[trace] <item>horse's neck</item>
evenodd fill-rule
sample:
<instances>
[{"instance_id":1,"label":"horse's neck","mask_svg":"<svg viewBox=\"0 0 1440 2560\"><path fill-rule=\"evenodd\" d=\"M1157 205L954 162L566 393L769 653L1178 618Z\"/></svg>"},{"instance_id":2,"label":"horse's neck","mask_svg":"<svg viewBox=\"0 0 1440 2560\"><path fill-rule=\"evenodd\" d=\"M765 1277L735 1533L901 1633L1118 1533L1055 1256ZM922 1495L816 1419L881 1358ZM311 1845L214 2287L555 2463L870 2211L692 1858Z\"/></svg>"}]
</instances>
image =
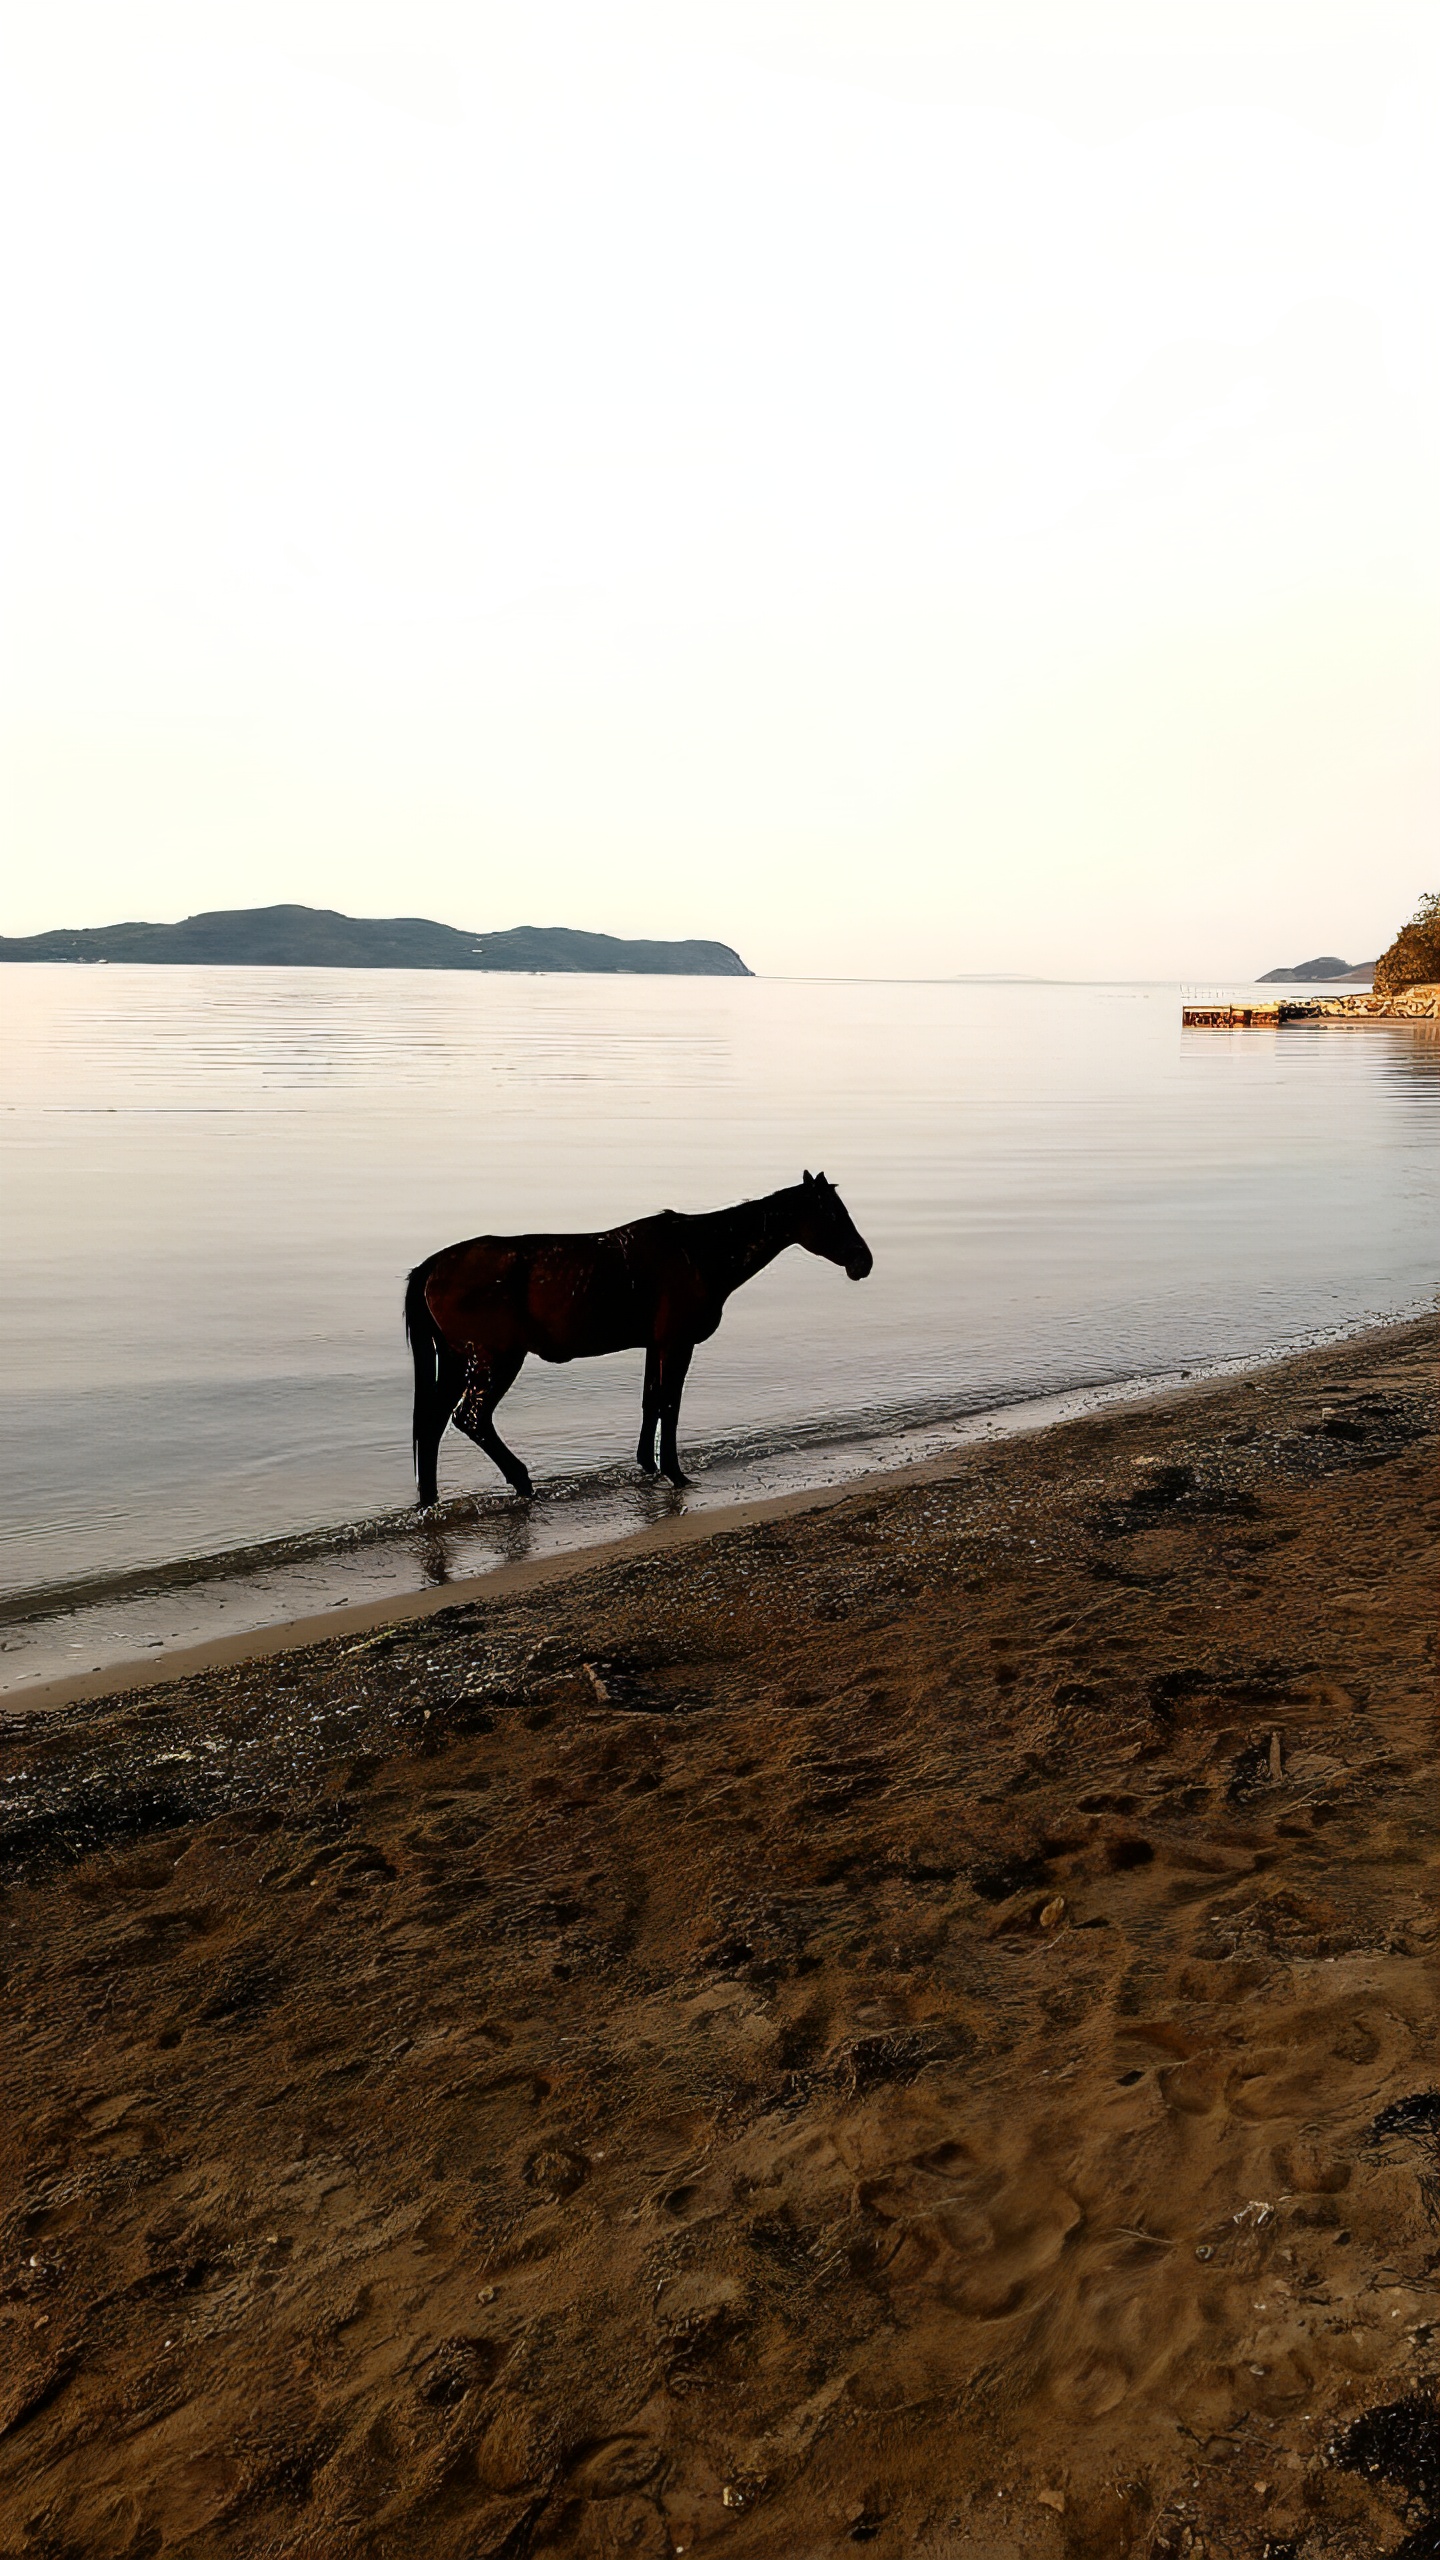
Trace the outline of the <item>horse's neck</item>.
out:
<instances>
[{"instance_id":1,"label":"horse's neck","mask_svg":"<svg viewBox=\"0 0 1440 2560\"><path fill-rule=\"evenodd\" d=\"M717 1257L721 1284L726 1295L753 1277L796 1240L792 1195L783 1191L757 1201L742 1203L726 1214L724 1241Z\"/></svg>"}]
</instances>

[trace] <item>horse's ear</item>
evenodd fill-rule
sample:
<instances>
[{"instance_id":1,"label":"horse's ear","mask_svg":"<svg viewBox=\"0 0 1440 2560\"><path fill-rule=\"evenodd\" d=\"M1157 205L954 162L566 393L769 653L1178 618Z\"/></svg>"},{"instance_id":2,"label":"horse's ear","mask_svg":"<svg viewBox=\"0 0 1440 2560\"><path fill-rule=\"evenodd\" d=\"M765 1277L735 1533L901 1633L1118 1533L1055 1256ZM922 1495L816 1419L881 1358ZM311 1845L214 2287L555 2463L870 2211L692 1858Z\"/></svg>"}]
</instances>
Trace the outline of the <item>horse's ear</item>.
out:
<instances>
[{"instance_id":1,"label":"horse's ear","mask_svg":"<svg viewBox=\"0 0 1440 2560\"><path fill-rule=\"evenodd\" d=\"M804 1186L808 1188L814 1186L814 1178L809 1170L805 1170L803 1177Z\"/></svg>"}]
</instances>

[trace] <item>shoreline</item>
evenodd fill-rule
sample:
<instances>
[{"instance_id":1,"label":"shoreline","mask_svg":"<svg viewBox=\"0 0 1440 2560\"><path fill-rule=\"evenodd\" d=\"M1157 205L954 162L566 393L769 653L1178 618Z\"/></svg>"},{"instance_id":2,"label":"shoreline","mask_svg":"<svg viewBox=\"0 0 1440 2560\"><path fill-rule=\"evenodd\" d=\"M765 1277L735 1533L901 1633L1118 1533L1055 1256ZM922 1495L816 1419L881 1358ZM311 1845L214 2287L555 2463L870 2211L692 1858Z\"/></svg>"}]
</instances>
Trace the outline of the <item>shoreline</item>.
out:
<instances>
[{"instance_id":1,"label":"shoreline","mask_svg":"<svg viewBox=\"0 0 1440 2560\"><path fill-rule=\"evenodd\" d=\"M858 1471L831 1483L748 1497L711 1508L678 1509L645 1526L406 1591L395 1591L353 1603L340 1603L188 1643L179 1641L72 1673L59 1673L0 1691L0 1731L21 1719L120 1694L138 1694L176 1679L433 1616L453 1607L505 1596L600 1569L607 1564L702 1542L742 1527L826 1509L853 1497L945 1475L976 1452L1019 1438L1041 1439L1092 1413L1145 1413L1167 1402L1215 1397L1247 1379L1279 1377L1304 1364L1326 1361L1350 1346L1398 1343L1435 1322L1429 1314L1360 1325L1321 1343L1190 1375L1077 1389L956 1418L954 1445L938 1454ZM179 1567L163 1568L127 1596L141 1601L179 1582ZM64 1606L13 1625L57 1625L73 1612ZM389 1533L394 1540L423 1536L426 1522L419 1516ZM524 1515L498 1509L493 1516L501 1527Z\"/></svg>"}]
</instances>

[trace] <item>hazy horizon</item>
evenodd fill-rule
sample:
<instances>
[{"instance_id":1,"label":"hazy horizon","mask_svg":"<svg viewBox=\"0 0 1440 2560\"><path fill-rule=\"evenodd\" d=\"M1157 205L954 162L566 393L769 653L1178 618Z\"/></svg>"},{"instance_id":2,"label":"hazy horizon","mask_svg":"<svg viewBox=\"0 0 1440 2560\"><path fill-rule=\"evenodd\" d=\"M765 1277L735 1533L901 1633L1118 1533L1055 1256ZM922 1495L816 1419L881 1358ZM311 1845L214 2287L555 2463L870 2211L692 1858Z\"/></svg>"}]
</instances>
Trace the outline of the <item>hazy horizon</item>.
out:
<instances>
[{"instance_id":1,"label":"hazy horizon","mask_svg":"<svg viewBox=\"0 0 1440 2560\"><path fill-rule=\"evenodd\" d=\"M542 917L620 936L723 938L763 975L1247 977L1321 953L1373 958L1434 882L1437 334L1424 240L1434 236L1440 20L1399 0L726 0L461 8L447 0L231 0L200 17L174 0L64 0L10 24L5 188L16 270L7 417L6 934L284 902L504 929Z\"/></svg>"}]
</instances>

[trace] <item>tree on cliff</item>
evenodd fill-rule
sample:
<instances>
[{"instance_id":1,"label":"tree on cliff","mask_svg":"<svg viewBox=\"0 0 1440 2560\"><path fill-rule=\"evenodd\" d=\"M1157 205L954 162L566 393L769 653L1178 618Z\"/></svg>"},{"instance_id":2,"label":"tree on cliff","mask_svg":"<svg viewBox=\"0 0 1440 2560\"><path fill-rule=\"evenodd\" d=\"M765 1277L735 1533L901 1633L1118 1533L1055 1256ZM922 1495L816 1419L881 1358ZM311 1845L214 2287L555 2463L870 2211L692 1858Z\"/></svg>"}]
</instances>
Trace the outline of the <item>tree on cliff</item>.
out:
<instances>
[{"instance_id":1,"label":"tree on cliff","mask_svg":"<svg viewBox=\"0 0 1440 2560\"><path fill-rule=\"evenodd\" d=\"M1377 993L1394 995L1410 985L1440 983L1440 891L1422 896L1414 916L1401 930L1376 964L1373 983Z\"/></svg>"}]
</instances>

